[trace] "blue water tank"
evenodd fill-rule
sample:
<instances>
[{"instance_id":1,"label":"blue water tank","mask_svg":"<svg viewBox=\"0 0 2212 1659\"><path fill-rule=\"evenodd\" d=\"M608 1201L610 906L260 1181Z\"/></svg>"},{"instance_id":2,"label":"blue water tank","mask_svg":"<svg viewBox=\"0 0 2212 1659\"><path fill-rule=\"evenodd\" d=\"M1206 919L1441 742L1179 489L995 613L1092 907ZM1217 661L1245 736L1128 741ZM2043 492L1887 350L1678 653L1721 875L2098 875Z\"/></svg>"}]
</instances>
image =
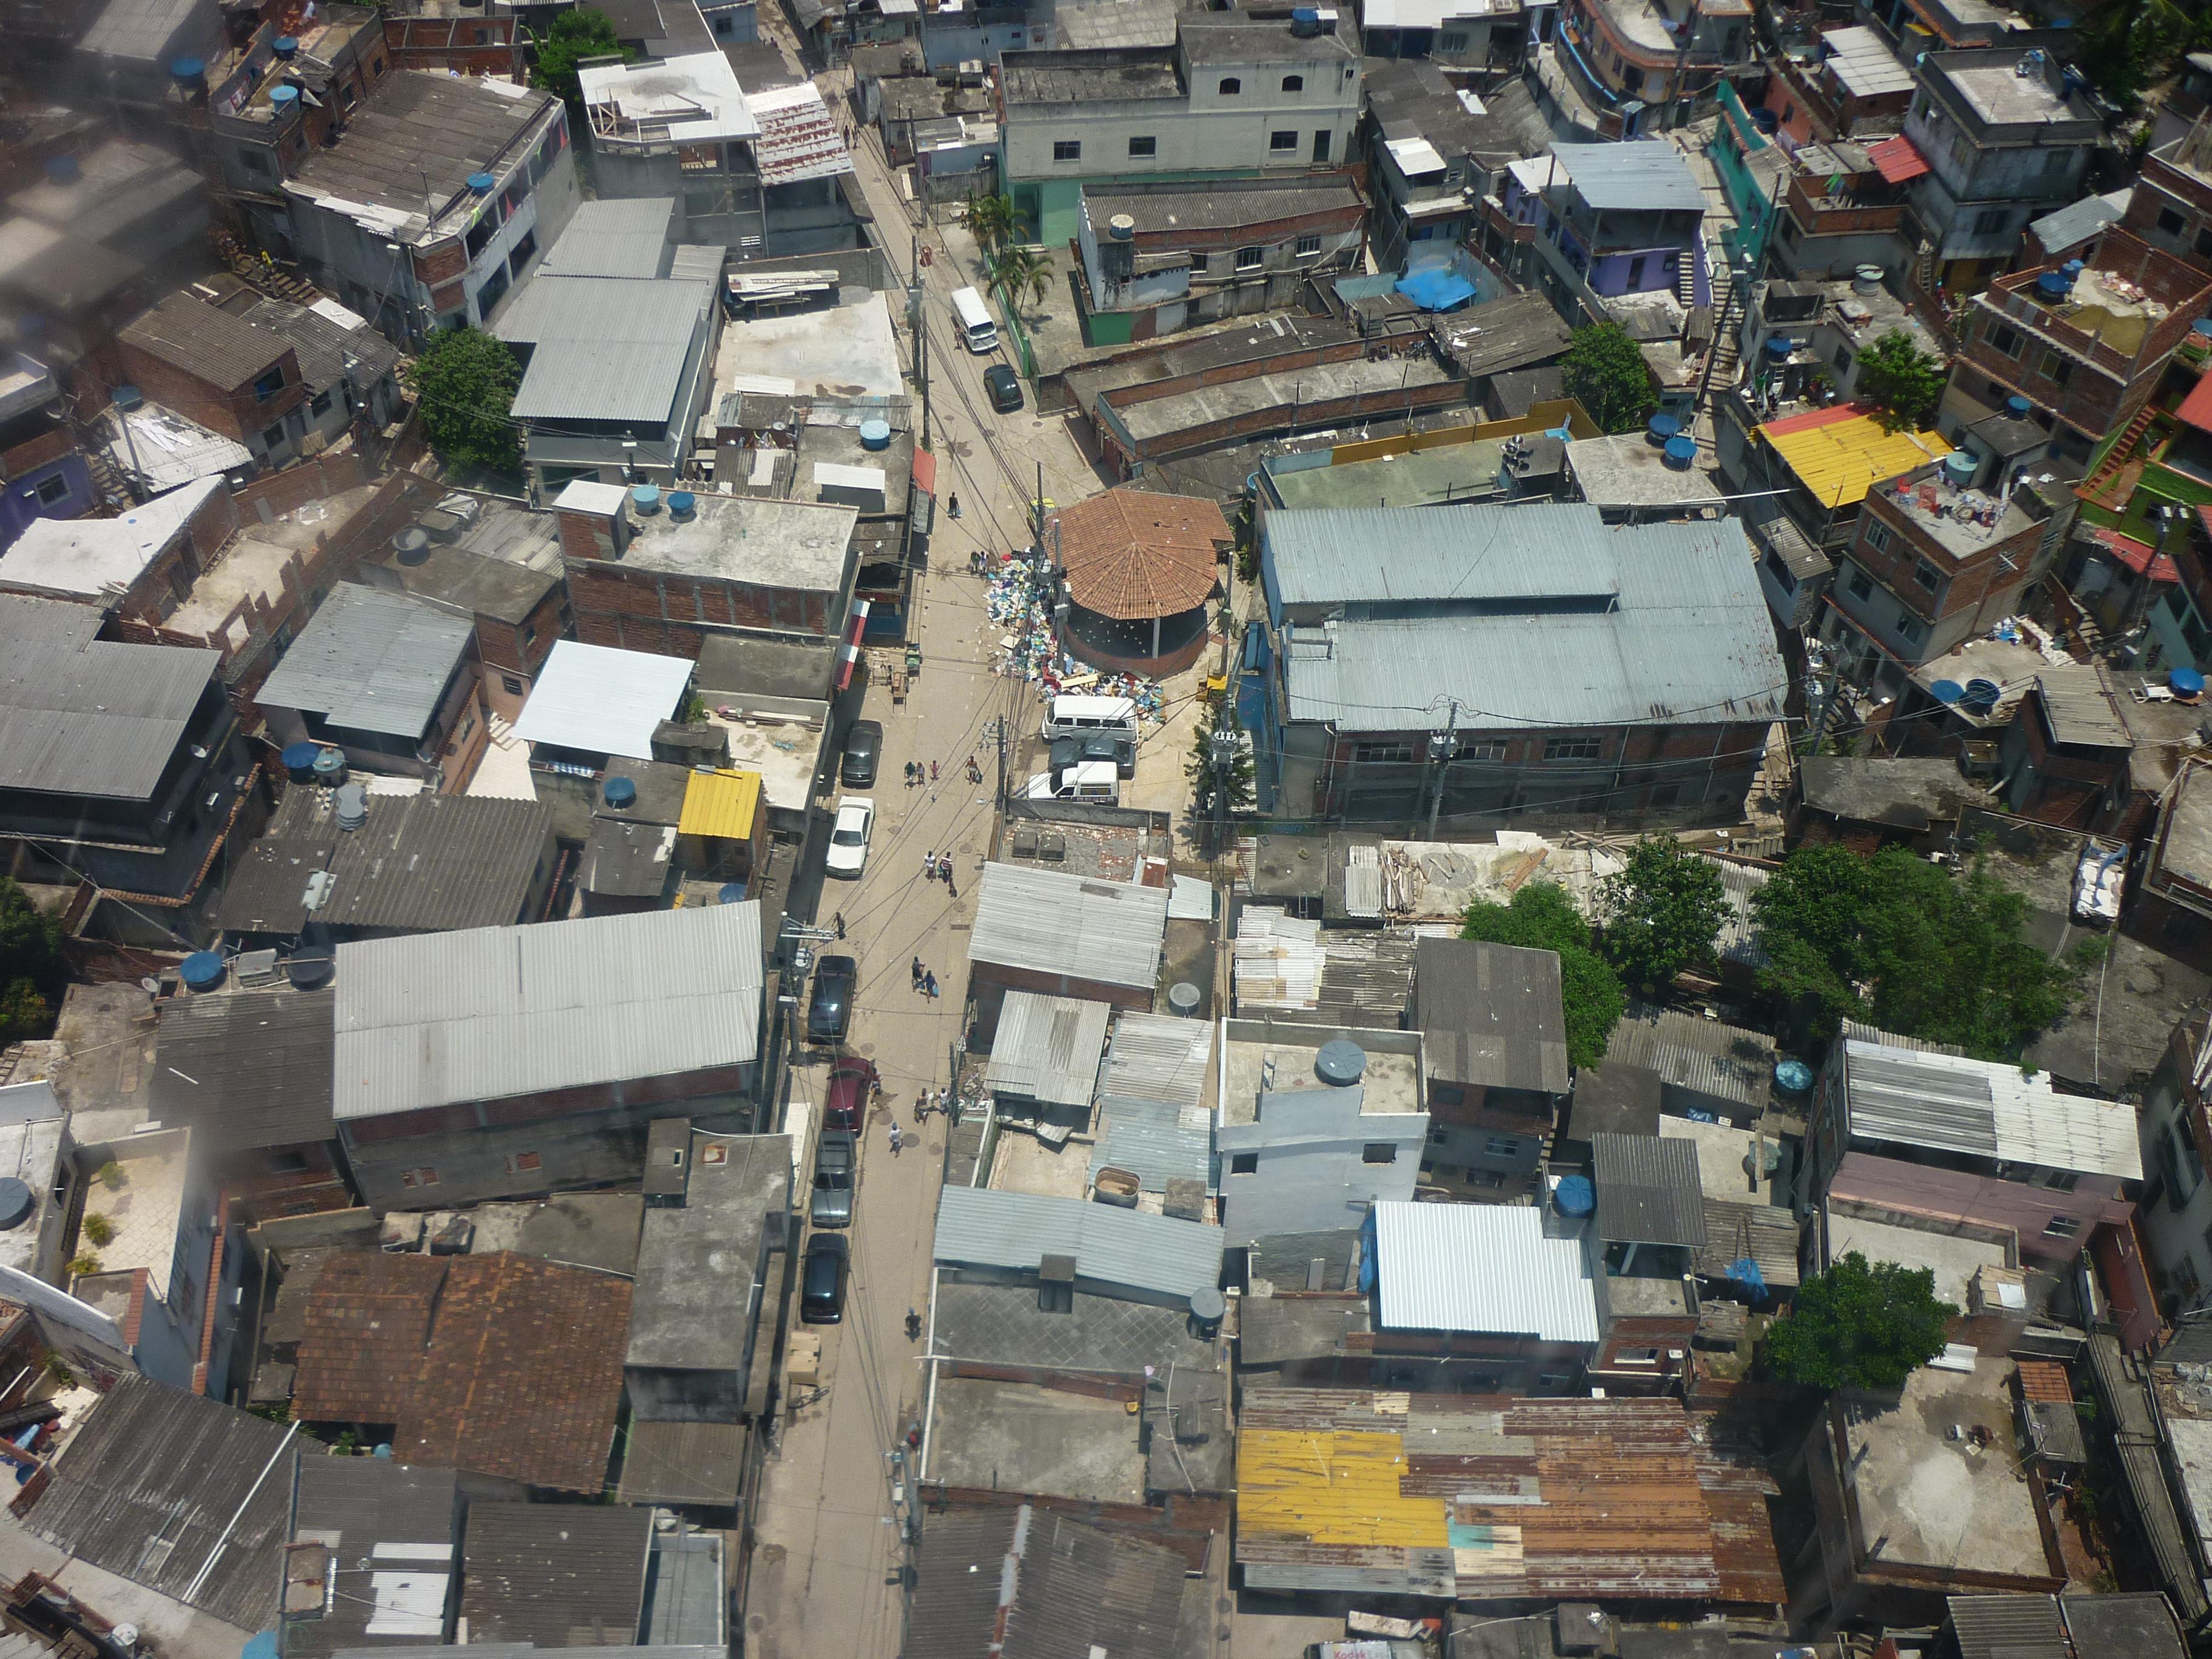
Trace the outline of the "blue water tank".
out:
<instances>
[{"instance_id":1,"label":"blue water tank","mask_svg":"<svg viewBox=\"0 0 2212 1659\"><path fill-rule=\"evenodd\" d=\"M625 808L635 803L637 790L634 781L629 777L617 775L607 778L603 789L603 795L605 804L611 807Z\"/></svg>"},{"instance_id":2,"label":"blue water tank","mask_svg":"<svg viewBox=\"0 0 2212 1659\"><path fill-rule=\"evenodd\" d=\"M725 884L718 891L718 902L724 904L741 902L747 897L748 884L741 880Z\"/></svg>"},{"instance_id":3,"label":"blue water tank","mask_svg":"<svg viewBox=\"0 0 2212 1659\"><path fill-rule=\"evenodd\" d=\"M2025 417L2032 413L2033 407L2032 401L2023 395L2014 394L2008 398L2006 405L2008 414L2017 417Z\"/></svg>"},{"instance_id":4,"label":"blue water tank","mask_svg":"<svg viewBox=\"0 0 2212 1659\"><path fill-rule=\"evenodd\" d=\"M313 742L301 742L286 746L282 751L280 758L290 781L296 783L311 783L314 781L313 766L322 746Z\"/></svg>"},{"instance_id":5,"label":"blue water tank","mask_svg":"<svg viewBox=\"0 0 2212 1659\"><path fill-rule=\"evenodd\" d=\"M679 490L671 492L666 498L666 505L672 519L679 521L689 521L696 516L696 498L693 492Z\"/></svg>"},{"instance_id":6,"label":"blue water tank","mask_svg":"<svg viewBox=\"0 0 2212 1659\"><path fill-rule=\"evenodd\" d=\"M1955 680L1944 678L1934 681L1929 688L1931 695L1939 702L1948 705L1960 702L1964 694L1964 687Z\"/></svg>"},{"instance_id":7,"label":"blue water tank","mask_svg":"<svg viewBox=\"0 0 2212 1659\"><path fill-rule=\"evenodd\" d=\"M1942 466L1947 480L1956 487L1963 489L1971 485L1978 466L1978 458L1961 451L1954 451L1944 458Z\"/></svg>"},{"instance_id":8,"label":"blue water tank","mask_svg":"<svg viewBox=\"0 0 2212 1659\"><path fill-rule=\"evenodd\" d=\"M2038 292L2046 299L2063 298L2068 290L2070 283L2062 272L2046 270L2039 275L2037 280Z\"/></svg>"},{"instance_id":9,"label":"blue water tank","mask_svg":"<svg viewBox=\"0 0 2212 1659\"><path fill-rule=\"evenodd\" d=\"M2086 262L2077 258L2064 262L2061 268L2062 272L2067 278L2070 283L2078 277L2086 268Z\"/></svg>"},{"instance_id":10,"label":"blue water tank","mask_svg":"<svg viewBox=\"0 0 2212 1659\"><path fill-rule=\"evenodd\" d=\"M289 86L280 85L272 89L270 95L272 110L280 114L297 109L300 94L298 88Z\"/></svg>"},{"instance_id":11,"label":"blue water tank","mask_svg":"<svg viewBox=\"0 0 2212 1659\"><path fill-rule=\"evenodd\" d=\"M1677 435L1668 440L1663 447L1663 465L1673 470L1686 471L1690 468L1696 456L1696 444L1693 439L1686 435Z\"/></svg>"},{"instance_id":12,"label":"blue water tank","mask_svg":"<svg viewBox=\"0 0 2212 1659\"><path fill-rule=\"evenodd\" d=\"M1985 715L1994 710L2002 696L2002 688L1999 683L1984 678L1977 678L1968 680L1960 700L1960 708L1978 715Z\"/></svg>"},{"instance_id":13,"label":"blue water tank","mask_svg":"<svg viewBox=\"0 0 2212 1659\"><path fill-rule=\"evenodd\" d=\"M1656 447L1662 447L1681 432L1681 422L1675 417L1663 414L1654 414L1647 423L1646 434L1648 441Z\"/></svg>"},{"instance_id":14,"label":"blue water tank","mask_svg":"<svg viewBox=\"0 0 2212 1659\"><path fill-rule=\"evenodd\" d=\"M187 988L196 992L210 991L222 982L226 970L225 960L216 951L203 951L187 955L179 965L179 976Z\"/></svg>"},{"instance_id":15,"label":"blue water tank","mask_svg":"<svg viewBox=\"0 0 2212 1659\"><path fill-rule=\"evenodd\" d=\"M2205 687L2205 677L2201 672L2191 668L2183 667L2171 670L2168 678L2169 689L2180 697L2193 698L2202 695Z\"/></svg>"},{"instance_id":16,"label":"blue water tank","mask_svg":"<svg viewBox=\"0 0 2212 1659\"><path fill-rule=\"evenodd\" d=\"M473 194L479 196L488 195L495 187L496 181L493 173L479 172L468 176L466 181L467 186Z\"/></svg>"},{"instance_id":17,"label":"blue water tank","mask_svg":"<svg viewBox=\"0 0 2212 1659\"><path fill-rule=\"evenodd\" d=\"M343 751L337 747L325 746L320 748L311 766L314 781L323 784L334 786L343 782L347 775L347 765Z\"/></svg>"},{"instance_id":18,"label":"blue water tank","mask_svg":"<svg viewBox=\"0 0 2212 1659\"><path fill-rule=\"evenodd\" d=\"M188 91L204 90L205 83L205 64L204 59L195 57L184 57L173 61L170 66L170 74L179 87Z\"/></svg>"},{"instance_id":19,"label":"blue water tank","mask_svg":"<svg viewBox=\"0 0 2212 1659\"><path fill-rule=\"evenodd\" d=\"M1768 355L1778 361L1787 358L1794 349L1793 343L1786 337L1774 336L1766 340L1765 349Z\"/></svg>"},{"instance_id":20,"label":"blue water tank","mask_svg":"<svg viewBox=\"0 0 2212 1659\"><path fill-rule=\"evenodd\" d=\"M887 421L872 416L862 422L859 429L863 449L872 452L888 449L890 441L891 430Z\"/></svg>"},{"instance_id":21,"label":"blue water tank","mask_svg":"<svg viewBox=\"0 0 2212 1659\"><path fill-rule=\"evenodd\" d=\"M1583 1217L1592 1213L1595 1207L1595 1189L1591 1180L1587 1176L1575 1175L1563 1177L1553 1191L1553 1206L1562 1216Z\"/></svg>"},{"instance_id":22,"label":"blue water tank","mask_svg":"<svg viewBox=\"0 0 2212 1659\"><path fill-rule=\"evenodd\" d=\"M0 1231L12 1230L28 1218L36 1207L35 1197L28 1185L16 1176L0 1177Z\"/></svg>"},{"instance_id":23,"label":"blue water tank","mask_svg":"<svg viewBox=\"0 0 2212 1659\"><path fill-rule=\"evenodd\" d=\"M140 409L143 404L143 393L135 386L125 385L115 387L111 394L111 403L115 409L126 414Z\"/></svg>"},{"instance_id":24,"label":"blue water tank","mask_svg":"<svg viewBox=\"0 0 2212 1659\"><path fill-rule=\"evenodd\" d=\"M2192 331L2202 337L2212 337L2212 318L2198 319L2192 325Z\"/></svg>"},{"instance_id":25,"label":"blue water tank","mask_svg":"<svg viewBox=\"0 0 2212 1659\"><path fill-rule=\"evenodd\" d=\"M641 516L652 516L660 510L660 491L653 485L641 484L633 488L630 495L633 510Z\"/></svg>"},{"instance_id":26,"label":"blue water tank","mask_svg":"<svg viewBox=\"0 0 2212 1659\"><path fill-rule=\"evenodd\" d=\"M274 40L272 49L276 57L281 60L290 60L296 57L298 47L298 42L295 37L287 35L278 37Z\"/></svg>"},{"instance_id":27,"label":"blue water tank","mask_svg":"<svg viewBox=\"0 0 2212 1659\"><path fill-rule=\"evenodd\" d=\"M1778 1062L1774 1068L1775 1081L1778 1087L1788 1093L1802 1093L1811 1088L1814 1080L1814 1074L1811 1067L1801 1060L1785 1060Z\"/></svg>"}]
</instances>

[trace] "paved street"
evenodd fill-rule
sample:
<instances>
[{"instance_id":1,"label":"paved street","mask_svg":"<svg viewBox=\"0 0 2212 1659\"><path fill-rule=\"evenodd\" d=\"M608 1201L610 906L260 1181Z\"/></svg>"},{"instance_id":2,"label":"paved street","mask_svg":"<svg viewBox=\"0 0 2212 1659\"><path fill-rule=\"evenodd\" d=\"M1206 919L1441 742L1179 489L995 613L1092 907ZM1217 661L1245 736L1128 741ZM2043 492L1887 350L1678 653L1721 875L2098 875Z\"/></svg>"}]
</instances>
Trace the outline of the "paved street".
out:
<instances>
[{"instance_id":1,"label":"paved street","mask_svg":"<svg viewBox=\"0 0 2212 1659\"><path fill-rule=\"evenodd\" d=\"M977 279L971 240L930 228L924 309L932 371L931 438L940 465L939 507L929 570L917 577L915 614L925 665L902 706L882 683L869 686L864 713L886 729L872 851L862 880L824 883L817 921L842 910L861 976L851 1050L875 1060L887 1092L866 1134L854 1235L854 1269L845 1323L824 1331L824 1396L789 1419L765 1480L745 1635L751 1651L772 1659L811 1655L890 1656L901 1641L900 1553L889 1487L888 1449L921 1414L921 1369L902 1326L908 1308L926 1309L933 1223L946 1133L939 1119L895 1158L887 1135L891 1115L908 1131L917 1091L946 1084L964 995L967 932L976 879L988 848L997 762L994 721L1006 716L1012 735L1034 724L1036 701L1030 686L991 673L996 637L968 560L978 545L1000 551L1023 544L1040 463L1047 496L1064 504L1101 486L1060 418L991 415L981 380L988 360L959 350L950 318L950 293ZM896 260L907 257L910 221L872 137L857 144L860 179ZM920 875L927 853L951 850L958 898ZM826 1068L817 1062L794 1071L794 1098L818 1103ZM916 957L937 974L941 995L933 1002L911 990L909 963ZM908 760L939 764L936 787L908 791L901 782ZM842 109L844 75L819 77L826 98ZM963 763L971 753L985 769L985 784L968 785ZM950 519L945 498L957 492L964 517Z\"/></svg>"}]
</instances>

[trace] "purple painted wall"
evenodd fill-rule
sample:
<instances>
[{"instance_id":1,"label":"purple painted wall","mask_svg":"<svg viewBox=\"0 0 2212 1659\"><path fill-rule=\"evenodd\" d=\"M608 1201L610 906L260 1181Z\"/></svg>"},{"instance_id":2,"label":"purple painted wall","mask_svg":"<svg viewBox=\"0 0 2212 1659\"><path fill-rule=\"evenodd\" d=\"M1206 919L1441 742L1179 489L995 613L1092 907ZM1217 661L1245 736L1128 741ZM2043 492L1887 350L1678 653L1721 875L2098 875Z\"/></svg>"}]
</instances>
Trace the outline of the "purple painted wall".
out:
<instances>
[{"instance_id":1,"label":"purple painted wall","mask_svg":"<svg viewBox=\"0 0 2212 1659\"><path fill-rule=\"evenodd\" d=\"M1832 1198L1851 1200L1908 1213L2013 1230L2018 1236L2022 1260L2061 1264L2074 1258L2101 1221L2124 1224L2133 1213L2133 1202L2119 1196L2120 1181L2084 1174L2073 1191L2067 1192L1911 1163L1855 1150L1845 1152L1827 1189ZM2046 1231L2055 1219L2079 1224L2069 1238Z\"/></svg>"},{"instance_id":2,"label":"purple painted wall","mask_svg":"<svg viewBox=\"0 0 2212 1659\"><path fill-rule=\"evenodd\" d=\"M73 519L82 515L97 505L83 456L74 449L55 461L43 464L8 482L0 495L0 551L11 545L31 521L38 518ZM40 501L40 490L58 477L66 484L66 491L51 501Z\"/></svg>"}]
</instances>

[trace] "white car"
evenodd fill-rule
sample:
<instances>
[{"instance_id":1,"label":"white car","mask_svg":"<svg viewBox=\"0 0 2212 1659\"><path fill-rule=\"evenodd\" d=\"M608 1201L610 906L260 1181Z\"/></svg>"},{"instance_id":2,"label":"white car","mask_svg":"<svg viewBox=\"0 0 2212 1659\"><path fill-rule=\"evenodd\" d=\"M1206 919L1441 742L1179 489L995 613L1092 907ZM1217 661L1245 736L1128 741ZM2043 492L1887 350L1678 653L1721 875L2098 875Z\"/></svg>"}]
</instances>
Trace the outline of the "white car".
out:
<instances>
[{"instance_id":1,"label":"white car","mask_svg":"<svg viewBox=\"0 0 2212 1659\"><path fill-rule=\"evenodd\" d=\"M872 799L845 796L839 800L824 866L830 875L857 879L861 874L866 860L875 811Z\"/></svg>"}]
</instances>

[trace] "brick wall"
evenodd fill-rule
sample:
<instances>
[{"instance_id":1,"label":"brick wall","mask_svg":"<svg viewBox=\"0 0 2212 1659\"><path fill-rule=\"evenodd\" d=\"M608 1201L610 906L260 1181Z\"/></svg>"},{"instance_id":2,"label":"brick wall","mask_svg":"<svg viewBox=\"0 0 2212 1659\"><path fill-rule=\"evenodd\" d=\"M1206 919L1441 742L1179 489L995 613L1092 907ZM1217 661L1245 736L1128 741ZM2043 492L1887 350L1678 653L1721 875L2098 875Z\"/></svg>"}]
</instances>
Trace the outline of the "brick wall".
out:
<instances>
[{"instance_id":1,"label":"brick wall","mask_svg":"<svg viewBox=\"0 0 2212 1659\"><path fill-rule=\"evenodd\" d=\"M295 352L288 348L279 363L285 380L282 390L265 401L256 398L252 384L225 387L208 382L124 339L115 343L123 373L148 398L218 433L243 442L300 405L307 396Z\"/></svg>"},{"instance_id":2,"label":"brick wall","mask_svg":"<svg viewBox=\"0 0 2212 1659\"><path fill-rule=\"evenodd\" d=\"M272 514L285 514L311 501L325 499L368 481L359 455L349 453L321 457L302 462L254 481L234 493L241 514L257 515L258 504L265 502Z\"/></svg>"},{"instance_id":3,"label":"brick wall","mask_svg":"<svg viewBox=\"0 0 2212 1659\"><path fill-rule=\"evenodd\" d=\"M720 629L750 629L827 636L835 630L829 595L725 580L702 580L628 568L596 559L569 562L566 569L580 640L696 659L708 634Z\"/></svg>"},{"instance_id":4,"label":"brick wall","mask_svg":"<svg viewBox=\"0 0 2212 1659\"><path fill-rule=\"evenodd\" d=\"M1883 489L1868 494L1850 556L1883 583L1910 609L1929 622L1984 608L1994 594L2022 586L2046 526L2035 520L2008 537L1991 542L1963 558L1954 555L1896 505ZM1938 595L1930 592L1914 578L1923 558L1948 577ZM1867 539L1869 525L1879 523L1888 534L1888 546L1878 551Z\"/></svg>"},{"instance_id":5,"label":"brick wall","mask_svg":"<svg viewBox=\"0 0 2212 1659\"><path fill-rule=\"evenodd\" d=\"M454 70L466 75L512 76L520 66L520 52L514 40L514 27L512 19L489 15L488 9L468 18L385 17L385 41L395 67L437 72Z\"/></svg>"}]
</instances>

